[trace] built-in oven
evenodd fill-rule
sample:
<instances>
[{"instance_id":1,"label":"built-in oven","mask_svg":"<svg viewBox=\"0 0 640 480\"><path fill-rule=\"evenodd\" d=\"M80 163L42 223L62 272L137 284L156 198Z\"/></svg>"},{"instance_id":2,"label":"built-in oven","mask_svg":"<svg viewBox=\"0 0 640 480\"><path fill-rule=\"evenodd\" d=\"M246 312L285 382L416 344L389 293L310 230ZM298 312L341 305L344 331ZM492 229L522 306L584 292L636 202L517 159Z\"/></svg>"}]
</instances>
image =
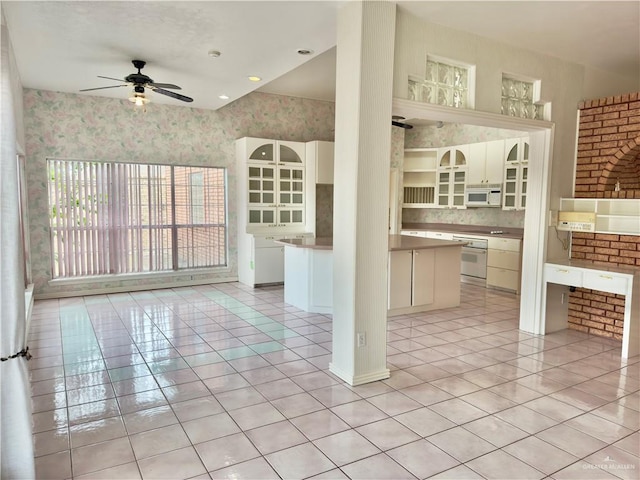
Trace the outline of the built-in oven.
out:
<instances>
[{"instance_id":1,"label":"built-in oven","mask_svg":"<svg viewBox=\"0 0 640 480\"><path fill-rule=\"evenodd\" d=\"M487 272L487 258L488 240L456 235L452 239L466 242L466 245L462 247L461 258L461 275L470 280L485 281Z\"/></svg>"}]
</instances>

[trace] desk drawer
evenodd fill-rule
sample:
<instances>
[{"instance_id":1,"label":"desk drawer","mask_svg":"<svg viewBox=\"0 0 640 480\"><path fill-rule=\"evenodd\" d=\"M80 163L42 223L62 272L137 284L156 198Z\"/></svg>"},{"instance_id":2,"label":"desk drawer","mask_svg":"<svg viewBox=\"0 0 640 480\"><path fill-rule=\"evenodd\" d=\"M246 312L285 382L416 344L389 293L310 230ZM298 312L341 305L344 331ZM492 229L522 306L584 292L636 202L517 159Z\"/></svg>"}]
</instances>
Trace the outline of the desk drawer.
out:
<instances>
[{"instance_id":1,"label":"desk drawer","mask_svg":"<svg viewBox=\"0 0 640 480\"><path fill-rule=\"evenodd\" d=\"M585 271L583 278L583 287L595 290L623 295L626 294L629 282L628 277L624 276L602 271Z\"/></svg>"},{"instance_id":2,"label":"desk drawer","mask_svg":"<svg viewBox=\"0 0 640 480\"><path fill-rule=\"evenodd\" d=\"M581 270L560 265L546 264L544 271L545 280L546 282L570 286L581 287L583 286L583 274Z\"/></svg>"}]
</instances>

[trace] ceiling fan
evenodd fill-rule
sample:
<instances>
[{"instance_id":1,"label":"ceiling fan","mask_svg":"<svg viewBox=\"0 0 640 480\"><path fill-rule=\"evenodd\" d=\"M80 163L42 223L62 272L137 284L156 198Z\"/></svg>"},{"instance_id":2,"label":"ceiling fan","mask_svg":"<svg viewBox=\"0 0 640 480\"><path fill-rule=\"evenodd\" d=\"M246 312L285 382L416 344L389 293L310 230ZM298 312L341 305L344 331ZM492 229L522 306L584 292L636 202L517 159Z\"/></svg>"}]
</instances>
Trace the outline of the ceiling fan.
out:
<instances>
[{"instance_id":1,"label":"ceiling fan","mask_svg":"<svg viewBox=\"0 0 640 480\"><path fill-rule=\"evenodd\" d=\"M405 120L405 117L397 115L393 115L392 118L392 125L398 127L405 129L412 129L414 126L404 122L402 121Z\"/></svg>"},{"instance_id":2,"label":"ceiling fan","mask_svg":"<svg viewBox=\"0 0 640 480\"><path fill-rule=\"evenodd\" d=\"M153 91L185 102L192 102L194 99L166 89L179 90L182 88L174 84L162 83L156 83L151 78L146 75L141 73L141 69L145 66L146 62L141 60L132 60L134 67L138 69L138 73L133 73L125 77L123 80L115 78L103 76L97 76L101 78L118 81L127 83L116 85L85 89L80 90L81 92L130 86L134 86L134 91L132 95L129 99L137 105L143 105L149 101L144 95L145 87Z\"/></svg>"}]
</instances>

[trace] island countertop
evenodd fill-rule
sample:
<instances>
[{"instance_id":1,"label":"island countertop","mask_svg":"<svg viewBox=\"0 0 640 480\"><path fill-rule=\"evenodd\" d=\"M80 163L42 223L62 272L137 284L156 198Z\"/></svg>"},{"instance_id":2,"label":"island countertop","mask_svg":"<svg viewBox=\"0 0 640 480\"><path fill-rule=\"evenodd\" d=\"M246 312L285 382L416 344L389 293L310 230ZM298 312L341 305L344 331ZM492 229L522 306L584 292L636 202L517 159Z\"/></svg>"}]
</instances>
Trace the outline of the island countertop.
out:
<instances>
[{"instance_id":1,"label":"island countertop","mask_svg":"<svg viewBox=\"0 0 640 480\"><path fill-rule=\"evenodd\" d=\"M389 251L402 250L411 250L435 248L448 247L460 247L466 244L464 242L417 237L402 235L389 235ZM333 249L333 239L329 237L312 238L308 237L306 238L284 239L274 241L275 243L300 248L331 250Z\"/></svg>"}]
</instances>

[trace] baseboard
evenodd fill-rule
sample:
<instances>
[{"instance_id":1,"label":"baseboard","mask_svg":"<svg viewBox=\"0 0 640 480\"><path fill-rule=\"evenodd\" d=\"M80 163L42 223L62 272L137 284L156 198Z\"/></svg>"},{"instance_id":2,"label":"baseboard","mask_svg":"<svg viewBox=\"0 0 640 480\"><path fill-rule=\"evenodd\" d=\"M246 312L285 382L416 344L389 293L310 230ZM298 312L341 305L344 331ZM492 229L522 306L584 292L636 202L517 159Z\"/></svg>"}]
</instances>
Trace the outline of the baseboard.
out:
<instances>
[{"instance_id":1,"label":"baseboard","mask_svg":"<svg viewBox=\"0 0 640 480\"><path fill-rule=\"evenodd\" d=\"M385 368L385 369L360 375L352 375L345 372L336 367L332 362L329 366L329 371L337 376L352 386L360 385L386 379L390 377L390 370Z\"/></svg>"},{"instance_id":2,"label":"baseboard","mask_svg":"<svg viewBox=\"0 0 640 480\"><path fill-rule=\"evenodd\" d=\"M160 284L140 285L133 285L84 290L77 291L37 294L34 296L35 300L53 299L83 296L111 294L131 292L138 291L155 290L186 287L202 285L224 283L234 282L238 281L238 277L228 277L224 278L193 280L181 282L169 282Z\"/></svg>"}]
</instances>

